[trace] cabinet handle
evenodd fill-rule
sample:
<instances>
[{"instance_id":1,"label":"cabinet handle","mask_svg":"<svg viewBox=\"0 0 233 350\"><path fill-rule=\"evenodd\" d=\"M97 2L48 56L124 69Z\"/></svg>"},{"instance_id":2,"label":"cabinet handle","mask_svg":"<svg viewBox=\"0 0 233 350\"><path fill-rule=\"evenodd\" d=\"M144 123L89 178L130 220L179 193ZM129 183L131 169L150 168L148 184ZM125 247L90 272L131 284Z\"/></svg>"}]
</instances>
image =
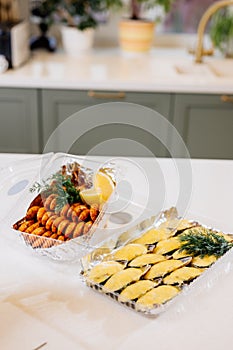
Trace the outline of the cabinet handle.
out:
<instances>
[{"instance_id":1,"label":"cabinet handle","mask_svg":"<svg viewBox=\"0 0 233 350\"><path fill-rule=\"evenodd\" d=\"M89 91L88 92L88 96L93 98L102 99L124 99L126 96L125 92L110 93L106 92L98 92L91 90Z\"/></svg>"},{"instance_id":2,"label":"cabinet handle","mask_svg":"<svg viewBox=\"0 0 233 350\"><path fill-rule=\"evenodd\" d=\"M221 99L222 102L233 103L233 97L225 95L223 95L222 94Z\"/></svg>"}]
</instances>

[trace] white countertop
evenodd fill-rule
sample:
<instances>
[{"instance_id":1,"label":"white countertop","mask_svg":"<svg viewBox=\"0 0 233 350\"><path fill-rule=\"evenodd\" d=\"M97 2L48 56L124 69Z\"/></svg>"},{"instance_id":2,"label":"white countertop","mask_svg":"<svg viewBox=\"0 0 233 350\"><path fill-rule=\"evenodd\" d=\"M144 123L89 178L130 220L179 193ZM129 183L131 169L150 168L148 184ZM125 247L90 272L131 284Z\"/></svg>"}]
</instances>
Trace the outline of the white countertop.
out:
<instances>
[{"instance_id":1,"label":"white countertop","mask_svg":"<svg viewBox=\"0 0 233 350\"><path fill-rule=\"evenodd\" d=\"M227 274L220 274L217 281L213 282L207 290L191 291L182 302L178 302L176 307L172 307L156 319L149 319L123 307L111 300L92 291L81 282L78 275L80 268L79 264L67 264L57 263L35 255L25 246L8 239L7 233L0 231L0 348L6 350L31 350L45 342L48 344L41 349L56 350L108 349L115 350L119 349L124 350L134 349L185 350L208 349L215 350L232 348L233 300L233 269L229 270ZM233 161L207 160L192 160L193 183L193 191L189 209L219 223L223 227L233 228L232 208L233 204ZM169 206L174 204L173 197L176 191L173 161L168 159L157 159L157 163L162 171L169 194L164 205ZM138 159L133 160L142 166L146 173L153 173L153 159ZM8 165L14 160L25 158L25 155L0 155L1 166ZM159 195L160 188L156 177L154 177L153 187ZM2 207L5 199L1 198ZM131 178L132 183L137 179Z\"/></svg>"},{"instance_id":2,"label":"white countertop","mask_svg":"<svg viewBox=\"0 0 233 350\"><path fill-rule=\"evenodd\" d=\"M101 49L94 49L90 52L76 57L68 56L63 53L50 54L45 52L34 53L31 59L23 66L17 69L8 71L0 76L0 87L5 87L67 89L125 91L167 92L233 94L233 60L225 60L217 58L209 58L203 57L205 62L214 63L214 65L221 68L226 64L226 68L224 72L224 78L217 75L205 65L195 65L193 56L187 54L186 49L163 49L155 48L148 54L138 54L134 55L122 53L118 48L105 48ZM179 74L180 69L188 72Z\"/></svg>"}]
</instances>

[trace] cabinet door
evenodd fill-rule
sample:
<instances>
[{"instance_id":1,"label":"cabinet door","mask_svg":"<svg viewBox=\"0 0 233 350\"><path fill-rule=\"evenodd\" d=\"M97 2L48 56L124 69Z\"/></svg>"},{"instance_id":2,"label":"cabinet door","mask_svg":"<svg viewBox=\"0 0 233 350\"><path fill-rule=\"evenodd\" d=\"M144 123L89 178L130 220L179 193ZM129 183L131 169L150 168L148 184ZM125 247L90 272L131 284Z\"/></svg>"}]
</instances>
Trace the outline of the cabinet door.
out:
<instances>
[{"instance_id":1,"label":"cabinet door","mask_svg":"<svg viewBox=\"0 0 233 350\"><path fill-rule=\"evenodd\" d=\"M25 153L36 153L40 151L39 146L39 136L38 115L37 94L37 90L21 89L4 89L0 89L0 121L1 125L0 132L0 152Z\"/></svg>"},{"instance_id":2,"label":"cabinet door","mask_svg":"<svg viewBox=\"0 0 233 350\"><path fill-rule=\"evenodd\" d=\"M45 90L42 92L43 112L43 141L45 145L51 134L61 122L76 112L88 107L108 102L129 102L145 106L157 111L167 118L169 118L170 98L170 94L138 93L133 93L127 92L122 96L117 92L96 92L90 95L89 91L53 90ZM110 125L106 125L95 128L93 123L93 128L75 142L68 152L78 154L86 154L92 149L91 154L102 155L116 155L149 156L151 152L158 156L166 156L166 148L153 136L142 129L120 124ZM111 142L101 148L99 145L108 139L118 139L117 143ZM135 143L131 142L127 143L119 141L119 138L134 140ZM58 144L56 151L64 151ZM146 118L142 114L142 120ZM144 149L140 145L144 145Z\"/></svg>"},{"instance_id":3,"label":"cabinet door","mask_svg":"<svg viewBox=\"0 0 233 350\"><path fill-rule=\"evenodd\" d=\"M183 94L175 96L175 104L173 124L181 135L190 153L191 157L196 158L208 158L233 159L233 104L231 103L221 102L221 95L190 95ZM182 151L173 140L173 147L176 151L176 155L181 157L183 156Z\"/></svg>"}]
</instances>

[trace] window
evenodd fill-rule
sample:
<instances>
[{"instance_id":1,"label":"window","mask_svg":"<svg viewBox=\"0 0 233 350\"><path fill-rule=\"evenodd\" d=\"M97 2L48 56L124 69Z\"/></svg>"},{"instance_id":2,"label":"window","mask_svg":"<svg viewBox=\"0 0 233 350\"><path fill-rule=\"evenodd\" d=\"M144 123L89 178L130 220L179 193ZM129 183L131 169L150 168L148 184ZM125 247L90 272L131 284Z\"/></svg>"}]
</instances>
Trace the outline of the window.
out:
<instances>
[{"instance_id":1,"label":"window","mask_svg":"<svg viewBox=\"0 0 233 350\"><path fill-rule=\"evenodd\" d=\"M203 14L206 10L212 3L216 2L216 0L175 0L175 2L173 3L171 11L167 15L161 27L161 32L170 33L196 33L199 22Z\"/></svg>"}]
</instances>

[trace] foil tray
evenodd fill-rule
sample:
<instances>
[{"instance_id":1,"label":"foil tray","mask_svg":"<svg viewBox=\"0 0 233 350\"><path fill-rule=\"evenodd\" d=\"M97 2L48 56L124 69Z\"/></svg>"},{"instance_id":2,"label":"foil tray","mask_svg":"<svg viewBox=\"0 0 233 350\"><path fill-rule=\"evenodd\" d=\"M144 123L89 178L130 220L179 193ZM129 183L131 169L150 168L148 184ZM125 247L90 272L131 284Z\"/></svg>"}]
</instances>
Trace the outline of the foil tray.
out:
<instances>
[{"instance_id":1,"label":"foil tray","mask_svg":"<svg viewBox=\"0 0 233 350\"><path fill-rule=\"evenodd\" d=\"M182 308L182 303L192 289L196 294L206 289L212 288L214 284L222 274L227 273L233 269L233 249L231 249L221 257L212 265L205 270L201 275L189 283L184 283L181 287L181 292L176 296L162 305L156 305L152 308L141 307L134 301L130 301L124 302L119 300L119 293L115 292L107 292L104 288L102 284L94 283L90 282L87 277L87 272L94 266L102 261L106 255L112 252L112 250L122 247L148 230L152 228L156 228L166 221L179 218L176 208L173 207L147 219L142 221L133 227L122 233L108 239L95 249L81 259L82 270L80 274L83 282L95 291L116 301L117 303L135 311L138 313L153 319L176 303ZM218 232L223 232L209 224L207 225L199 221L198 222L201 226ZM192 222L196 221L194 216ZM233 241L233 235L229 235L231 236Z\"/></svg>"}]
</instances>

